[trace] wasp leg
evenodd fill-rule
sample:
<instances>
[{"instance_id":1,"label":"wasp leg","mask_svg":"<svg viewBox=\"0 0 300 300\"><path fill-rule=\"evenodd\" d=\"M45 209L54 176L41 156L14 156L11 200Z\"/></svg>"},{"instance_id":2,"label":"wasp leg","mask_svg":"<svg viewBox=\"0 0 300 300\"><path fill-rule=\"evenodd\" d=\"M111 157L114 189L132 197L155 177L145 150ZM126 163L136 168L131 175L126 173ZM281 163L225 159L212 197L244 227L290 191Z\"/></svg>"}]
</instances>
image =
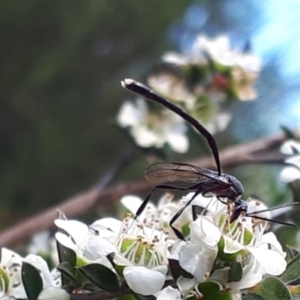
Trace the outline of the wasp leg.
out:
<instances>
[{"instance_id":1,"label":"wasp leg","mask_svg":"<svg viewBox=\"0 0 300 300\"><path fill-rule=\"evenodd\" d=\"M165 185L158 185L154 187L153 187L150 192L141 205L138 209L136 213L135 219L139 216L140 216L142 212L143 212L147 205L153 193L156 189L162 189L177 190L186 191L191 189L191 187L183 188L173 186Z\"/></svg>"},{"instance_id":2,"label":"wasp leg","mask_svg":"<svg viewBox=\"0 0 300 300\"><path fill-rule=\"evenodd\" d=\"M189 201L173 216L170 222L170 226L178 238L185 241L185 239L182 233L177 229L173 226L174 222L178 219L183 212L191 203L199 194L207 192L208 191L206 191L199 190L195 192L195 193ZM194 214L196 213L193 209L193 220L194 218L196 219L198 217Z\"/></svg>"}]
</instances>

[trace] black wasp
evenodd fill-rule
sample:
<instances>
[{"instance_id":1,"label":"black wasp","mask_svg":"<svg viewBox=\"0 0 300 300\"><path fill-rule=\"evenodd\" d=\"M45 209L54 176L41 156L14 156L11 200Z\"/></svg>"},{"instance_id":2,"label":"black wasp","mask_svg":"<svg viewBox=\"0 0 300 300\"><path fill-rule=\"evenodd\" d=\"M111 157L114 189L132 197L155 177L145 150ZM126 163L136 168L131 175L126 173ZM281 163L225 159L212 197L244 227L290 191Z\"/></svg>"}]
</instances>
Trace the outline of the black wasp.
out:
<instances>
[{"instance_id":1,"label":"black wasp","mask_svg":"<svg viewBox=\"0 0 300 300\"><path fill-rule=\"evenodd\" d=\"M153 192L157 189L190 190L196 192L193 196L174 216L170 221L170 225L179 239L184 239L183 234L172 225L178 218L186 207L191 204L195 197L200 194L204 196L211 196L215 195L222 203L227 203L228 200L232 202L234 206L231 218L231 222L235 221L241 214L251 217L268 221L275 222L290 226L296 226L290 223L280 222L259 217L255 213L264 212L268 210L260 211L253 213L247 213L248 207L247 202L241 199L244 189L240 181L233 176L221 172L221 168L218 149L215 139L199 122L181 108L159 95L143 84L131 79L126 79L120 83L123 87L152 101L162 105L175 113L181 117L196 129L206 140L211 150L217 167L217 172L186 163L172 162L164 162L151 165L146 171L145 176L148 181L158 184L154 186L135 214L137 218L143 212ZM188 187L178 187L179 183L185 183L189 185ZM288 204L270 209L272 210L290 205ZM175 186L169 185L163 183L173 183ZM196 213L194 213L194 218L196 217Z\"/></svg>"}]
</instances>

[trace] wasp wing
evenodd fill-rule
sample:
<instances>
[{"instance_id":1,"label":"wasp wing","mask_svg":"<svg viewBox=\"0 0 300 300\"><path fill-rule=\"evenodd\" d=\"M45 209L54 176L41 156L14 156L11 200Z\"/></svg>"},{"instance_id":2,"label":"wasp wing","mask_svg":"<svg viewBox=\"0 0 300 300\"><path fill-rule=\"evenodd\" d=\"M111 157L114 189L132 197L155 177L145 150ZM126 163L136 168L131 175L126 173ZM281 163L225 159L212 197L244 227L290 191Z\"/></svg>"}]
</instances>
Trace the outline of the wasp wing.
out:
<instances>
[{"instance_id":1,"label":"wasp wing","mask_svg":"<svg viewBox=\"0 0 300 300\"><path fill-rule=\"evenodd\" d=\"M147 168L145 175L146 179L151 182L156 183L176 182L180 183L184 182L186 183L195 184L200 183L205 181L209 178L226 184L220 177L217 172L185 163L173 162L163 162L154 164Z\"/></svg>"}]
</instances>

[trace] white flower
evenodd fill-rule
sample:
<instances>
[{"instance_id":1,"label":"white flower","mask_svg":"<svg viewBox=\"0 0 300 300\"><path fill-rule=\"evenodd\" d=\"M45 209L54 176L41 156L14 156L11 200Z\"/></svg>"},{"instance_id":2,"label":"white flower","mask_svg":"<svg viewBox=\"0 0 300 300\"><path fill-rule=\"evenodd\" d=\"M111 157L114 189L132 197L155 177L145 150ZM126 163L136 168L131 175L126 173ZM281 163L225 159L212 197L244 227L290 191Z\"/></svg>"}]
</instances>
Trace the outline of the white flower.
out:
<instances>
[{"instance_id":1,"label":"white flower","mask_svg":"<svg viewBox=\"0 0 300 300\"><path fill-rule=\"evenodd\" d=\"M176 236L173 231L170 227L170 222L172 218L178 211L182 206L181 202L176 201L172 201L174 195L167 193L161 197L156 207L152 202L149 202L142 213L139 217L139 220L143 220L143 223L147 226L152 228L154 226L158 230L164 229L168 234L168 239L176 239ZM125 196L121 199L121 203L135 215L138 209L144 201L140 198L135 196ZM181 215L176 221L173 226L181 231L183 227L191 223L192 219L192 214L191 209L189 206Z\"/></svg>"},{"instance_id":2,"label":"white flower","mask_svg":"<svg viewBox=\"0 0 300 300\"><path fill-rule=\"evenodd\" d=\"M218 251L218 247L217 245L221 237L221 231L211 222L201 215L198 219L190 224L191 232L191 236L189 242L182 246L179 252L179 263L181 267L190 273L195 277L197 281L201 282L204 278L206 273L210 273L217 255Z\"/></svg>"},{"instance_id":3,"label":"white flower","mask_svg":"<svg viewBox=\"0 0 300 300\"><path fill-rule=\"evenodd\" d=\"M1 270L0 293L1 300L5 298L9 299L9 295L10 296L20 299L26 299L27 297L24 286L22 282L21 270L23 261L29 264L36 268L42 280L44 289L47 288L54 287L56 284L45 260L41 257L33 254L28 255L24 260L22 257L10 250L2 247L0 268ZM56 291L60 290L60 293L67 293L61 289L55 288ZM51 297L47 298L51 300Z\"/></svg>"},{"instance_id":4,"label":"white flower","mask_svg":"<svg viewBox=\"0 0 300 300\"><path fill-rule=\"evenodd\" d=\"M126 281L131 289L137 293L145 295L151 295L158 292L164 284L167 271L167 251L168 245L166 235L162 232L157 230L153 227L149 228L127 217L122 222L112 218L106 218L98 220L92 224L90 228L80 222L76 221L56 220L55 222L57 226L67 232L71 237L57 232L56 237L59 242L75 251L79 255L83 256L87 262L101 263L109 268L113 268L106 257L109 253L114 253L114 260L117 265L125 266L123 273Z\"/></svg>"},{"instance_id":5,"label":"white flower","mask_svg":"<svg viewBox=\"0 0 300 300\"><path fill-rule=\"evenodd\" d=\"M261 68L261 63L259 59L255 56L248 53L243 53L237 50L231 48L230 43L228 37L224 36L220 36L215 38L209 38L203 35L199 35L196 39L192 48L191 52L187 54L179 54L172 52L167 53L163 58L165 62L177 65L182 66L189 64L196 64L203 65L207 64L207 55L214 61L224 66L231 66L229 67L237 66L242 68L246 71L251 72L259 72Z\"/></svg>"},{"instance_id":6,"label":"white flower","mask_svg":"<svg viewBox=\"0 0 300 300\"><path fill-rule=\"evenodd\" d=\"M256 81L258 77L258 73L253 72L249 72L241 67L237 66L232 69L232 87L238 98L239 99L244 101L247 100L254 100L258 97L256 91L253 86Z\"/></svg>"},{"instance_id":7,"label":"white flower","mask_svg":"<svg viewBox=\"0 0 300 300\"><path fill-rule=\"evenodd\" d=\"M180 300L182 299L180 294L179 290L172 288L174 287L168 286L156 294L156 300Z\"/></svg>"},{"instance_id":8,"label":"white flower","mask_svg":"<svg viewBox=\"0 0 300 300\"><path fill-rule=\"evenodd\" d=\"M280 151L284 154L289 155L293 155L300 154L300 143L296 141L292 140L288 140L283 143L280 149Z\"/></svg>"},{"instance_id":9,"label":"white flower","mask_svg":"<svg viewBox=\"0 0 300 300\"><path fill-rule=\"evenodd\" d=\"M172 149L177 152L182 153L186 152L188 149L188 140L186 136L187 127L182 119L175 114L165 109L161 110L160 113L156 112L151 114L144 99L138 99L135 103L128 101L124 103L119 112L117 117L117 121L120 126L124 128L128 128L130 133L138 145L145 148L154 147L159 148L163 147L165 143L169 144Z\"/></svg>"},{"instance_id":10,"label":"white flower","mask_svg":"<svg viewBox=\"0 0 300 300\"><path fill-rule=\"evenodd\" d=\"M149 228L140 223L136 222L130 218L126 218L123 223L118 240L118 253L116 254L114 259L116 264L122 265L126 266L123 272L125 280L131 289L135 292L144 295L151 295L157 293L162 287L165 281L165 277L167 272L167 253L168 247L167 238L164 233L153 228Z\"/></svg>"},{"instance_id":11,"label":"white flower","mask_svg":"<svg viewBox=\"0 0 300 300\"><path fill-rule=\"evenodd\" d=\"M66 220L56 219L54 222L56 226L66 232L66 234L58 231L55 235L56 240L61 244L73 250L78 254L81 255L85 249L86 245L90 239L93 234L90 230L87 225L83 223L76 220Z\"/></svg>"},{"instance_id":12,"label":"white flower","mask_svg":"<svg viewBox=\"0 0 300 300\"><path fill-rule=\"evenodd\" d=\"M261 281L264 275L272 275L276 276L281 274L285 271L287 264L285 260L285 254L273 233L263 234L267 223L255 218L247 217L242 213L235 222L230 223L231 218L228 214L228 210L232 204L225 205L215 198L211 199L201 196L196 197L192 204L202 206L206 211L205 215L201 215L190 225L191 231L190 240L183 246L179 249L179 262L182 268L192 274L196 278L197 282L202 282L207 274L212 274L211 279L221 280L221 284L226 285L235 291L251 287ZM216 260L226 261L228 255L236 255L236 259L242 264L243 272L243 278L238 282L232 282L228 283L228 274L229 268L218 269L215 274L213 267ZM257 201L247 201L248 209L246 213L256 215L263 218L270 218L270 212L259 212L267 208L262 203ZM188 201L194 193L190 193L184 201Z\"/></svg>"},{"instance_id":13,"label":"white flower","mask_svg":"<svg viewBox=\"0 0 300 300\"><path fill-rule=\"evenodd\" d=\"M237 50L231 48L230 43L228 37L224 36L220 36L210 40L207 36L200 35L196 40L193 47L192 52L196 54L194 55L200 57L197 59L202 60L204 59L203 53L206 53L213 61L217 62L222 65L231 67L236 66L240 67L246 71L251 72L259 72L261 68L261 63L259 59L255 56L247 53L243 53Z\"/></svg>"},{"instance_id":14,"label":"white flower","mask_svg":"<svg viewBox=\"0 0 300 300\"><path fill-rule=\"evenodd\" d=\"M164 73L159 73L148 78L148 83L150 87L160 94L173 101L179 101L184 104L184 109L191 110L195 109L197 95L204 93L204 89L199 86L197 90L192 92L188 90L184 83L184 81L172 74Z\"/></svg>"},{"instance_id":15,"label":"white flower","mask_svg":"<svg viewBox=\"0 0 300 300\"><path fill-rule=\"evenodd\" d=\"M14 252L6 248L1 248L1 261L0 268L1 272L0 291L0 296L13 296L17 298L22 298L22 299L27 297L25 291L24 287L22 283L21 274L21 268L23 260L21 256Z\"/></svg>"},{"instance_id":16,"label":"white flower","mask_svg":"<svg viewBox=\"0 0 300 300\"><path fill-rule=\"evenodd\" d=\"M284 161L289 165L286 167L281 171L280 178L281 181L287 183L300 179L300 143L292 140L291 140L284 142L280 149L282 153L291 156Z\"/></svg>"},{"instance_id":17,"label":"white flower","mask_svg":"<svg viewBox=\"0 0 300 300\"><path fill-rule=\"evenodd\" d=\"M64 230L67 234L57 232L55 236L58 242L66 247L71 249L75 251L77 255L83 259L86 263L91 262L97 262L111 268L111 265L109 261L106 256L111 253L115 253L117 250L114 244L118 236L106 227L104 225L100 226L101 222L99 219L97 225L93 224L90 228L85 224L81 222L74 220L64 220L56 219L55 222L56 226Z\"/></svg>"},{"instance_id":18,"label":"white flower","mask_svg":"<svg viewBox=\"0 0 300 300\"><path fill-rule=\"evenodd\" d=\"M208 59L212 60L213 63L230 69L230 78L223 77L227 83L224 88L228 91L229 85L239 100L252 100L258 97L253 86L261 69L261 63L259 58L249 53L244 53L232 48L230 45L229 39L225 36L221 36L214 38L209 38L203 35L199 35L196 39L190 53L186 54L167 53L163 58L165 62L184 67L188 65L193 65L204 66L208 65ZM203 95L203 90L197 94L199 95ZM224 90L221 86L219 90ZM194 100L197 97L193 97Z\"/></svg>"},{"instance_id":19,"label":"white flower","mask_svg":"<svg viewBox=\"0 0 300 300\"><path fill-rule=\"evenodd\" d=\"M184 81L172 75L165 73L160 73L152 76L148 78L148 83L153 89L167 98L175 102L177 101L191 115L204 124L209 132L214 133L225 130L231 119L231 116L229 112L225 112L220 111L220 104L224 102L226 96L225 94L214 89L206 90L200 85L196 85L192 90L188 90L184 83ZM209 110L206 103L203 103L203 99L208 99L209 103Z\"/></svg>"}]
</instances>

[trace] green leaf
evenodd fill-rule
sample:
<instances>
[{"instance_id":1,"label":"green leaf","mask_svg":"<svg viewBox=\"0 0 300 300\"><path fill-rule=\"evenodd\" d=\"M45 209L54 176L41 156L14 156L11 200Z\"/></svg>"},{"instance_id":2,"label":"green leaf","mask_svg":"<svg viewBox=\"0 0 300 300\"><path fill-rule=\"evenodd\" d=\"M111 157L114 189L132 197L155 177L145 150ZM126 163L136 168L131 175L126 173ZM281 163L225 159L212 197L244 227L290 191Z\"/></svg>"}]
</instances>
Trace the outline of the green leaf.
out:
<instances>
[{"instance_id":1,"label":"green leaf","mask_svg":"<svg viewBox=\"0 0 300 300\"><path fill-rule=\"evenodd\" d=\"M73 267L77 266L76 265L76 254L73 250L68 248L61 244L57 241L57 250L59 258L60 263L63 264L65 261L69 265ZM74 283L72 279L70 279L66 271L66 275L63 271L62 276L62 282L63 286L73 286ZM65 271L64 269L62 270Z\"/></svg>"},{"instance_id":2,"label":"green leaf","mask_svg":"<svg viewBox=\"0 0 300 300\"><path fill-rule=\"evenodd\" d=\"M86 277L73 266L67 262L63 262L57 266L57 268L61 273L64 287L68 287L70 291L76 288L80 288L84 286L85 285L87 281Z\"/></svg>"},{"instance_id":3,"label":"green leaf","mask_svg":"<svg viewBox=\"0 0 300 300\"><path fill-rule=\"evenodd\" d=\"M241 280L242 279L243 271L241 263L237 262L233 262L229 271L228 276L229 281L237 282Z\"/></svg>"},{"instance_id":4,"label":"green leaf","mask_svg":"<svg viewBox=\"0 0 300 300\"><path fill-rule=\"evenodd\" d=\"M94 263L78 268L86 277L96 285L104 290L115 294L120 292L120 286L118 278L116 274L108 268L100 264Z\"/></svg>"},{"instance_id":5,"label":"green leaf","mask_svg":"<svg viewBox=\"0 0 300 300\"><path fill-rule=\"evenodd\" d=\"M208 281L206 282L200 283L198 286L199 291L201 292L203 296L201 299L202 300L212 300L210 299L217 300L233 300L233 294L229 291L224 291L220 284L217 283L212 281Z\"/></svg>"},{"instance_id":6,"label":"green leaf","mask_svg":"<svg viewBox=\"0 0 300 300\"><path fill-rule=\"evenodd\" d=\"M286 269L284 273L278 277L283 281L283 282L288 283L296 280L300 278L300 254L299 254L293 258L288 264Z\"/></svg>"},{"instance_id":7,"label":"green leaf","mask_svg":"<svg viewBox=\"0 0 300 300\"><path fill-rule=\"evenodd\" d=\"M61 262L57 267L57 268L62 274L64 276L70 280L73 281L77 281L78 273L77 269L68 262Z\"/></svg>"},{"instance_id":8,"label":"green leaf","mask_svg":"<svg viewBox=\"0 0 300 300\"><path fill-rule=\"evenodd\" d=\"M298 179L292 182L288 183L288 186L292 193L294 201L297 202L297 201L300 197L300 180Z\"/></svg>"},{"instance_id":9,"label":"green leaf","mask_svg":"<svg viewBox=\"0 0 300 300\"><path fill-rule=\"evenodd\" d=\"M62 262L67 262L71 265L75 267L76 265L76 252L71 249L66 247L58 242L57 243L57 248L58 252L59 260L62 264Z\"/></svg>"},{"instance_id":10,"label":"green leaf","mask_svg":"<svg viewBox=\"0 0 300 300\"><path fill-rule=\"evenodd\" d=\"M26 293L28 300L36 300L38 297L43 288L43 282L38 270L33 266L29 263L23 262L21 272L22 280Z\"/></svg>"},{"instance_id":11,"label":"green leaf","mask_svg":"<svg viewBox=\"0 0 300 300\"><path fill-rule=\"evenodd\" d=\"M263 300L265 299L261 296L257 294L251 293L247 293L247 294L242 296L242 299L245 300Z\"/></svg>"},{"instance_id":12,"label":"green leaf","mask_svg":"<svg viewBox=\"0 0 300 300\"><path fill-rule=\"evenodd\" d=\"M187 86L191 88L194 88L194 86L200 83L203 83L203 81L207 80L208 74L209 76L207 68L203 67L204 66L199 67L198 65L194 65L190 64L192 65L185 66L184 70L185 72L185 79L187 83Z\"/></svg>"},{"instance_id":13,"label":"green leaf","mask_svg":"<svg viewBox=\"0 0 300 300\"><path fill-rule=\"evenodd\" d=\"M120 277L124 277L123 274L123 272L126 266L124 265L119 265L114 262L114 253L111 253L106 256L108 260L109 260L112 265L112 266Z\"/></svg>"},{"instance_id":14,"label":"green leaf","mask_svg":"<svg viewBox=\"0 0 300 300\"><path fill-rule=\"evenodd\" d=\"M263 297L264 300L292 300L291 295L289 291L283 282L279 279L275 277L267 277L262 281L254 288L251 291Z\"/></svg>"}]
</instances>

